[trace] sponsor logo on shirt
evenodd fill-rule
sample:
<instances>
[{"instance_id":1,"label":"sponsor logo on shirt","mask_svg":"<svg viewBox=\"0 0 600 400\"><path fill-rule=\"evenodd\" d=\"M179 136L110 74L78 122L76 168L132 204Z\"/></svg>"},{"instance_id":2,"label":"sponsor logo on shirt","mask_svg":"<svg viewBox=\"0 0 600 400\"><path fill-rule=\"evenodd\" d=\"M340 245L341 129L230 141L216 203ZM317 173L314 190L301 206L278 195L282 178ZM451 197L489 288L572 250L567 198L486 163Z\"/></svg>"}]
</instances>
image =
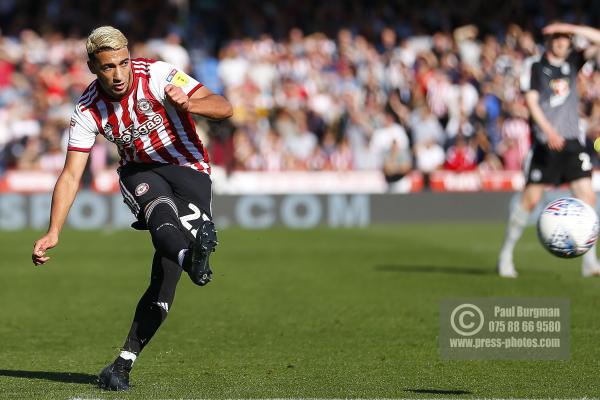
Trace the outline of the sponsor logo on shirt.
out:
<instances>
[{"instance_id":1,"label":"sponsor logo on shirt","mask_svg":"<svg viewBox=\"0 0 600 400\"><path fill-rule=\"evenodd\" d=\"M138 126L137 128L133 126L133 124L128 127L122 132L119 137L114 137L111 133L109 137L105 129L105 135L108 140L122 147L129 146L133 143L133 141L143 135L147 135L158 127L163 124L163 117L159 114L154 114L151 118L146 121Z\"/></svg>"},{"instance_id":2,"label":"sponsor logo on shirt","mask_svg":"<svg viewBox=\"0 0 600 400\"><path fill-rule=\"evenodd\" d=\"M166 79L167 82L171 82L176 73L178 72L177 69L172 69Z\"/></svg>"},{"instance_id":3,"label":"sponsor logo on shirt","mask_svg":"<svg viewBox=\"0 0 600 400\"><path fill-rule=\"evenodd\" d=\"M177 72L174 77L173 79L173 83L175 86L180 87L186 86L189 82L189 78L185 73L181 72Z\"/></svg>"},{"instance_id":4,"label":"sponsor logo on shirt","mask_svg":"<svg viewBox=\"0 0 600 400\"><path fill-rule=\"evenodd\" d=\"M182 87L187 85L189 82L189 76L182 72L177 70L178 69L173 69L166 78L167 82L169 82L178 87Z\"/></svg>"}]
</instances>

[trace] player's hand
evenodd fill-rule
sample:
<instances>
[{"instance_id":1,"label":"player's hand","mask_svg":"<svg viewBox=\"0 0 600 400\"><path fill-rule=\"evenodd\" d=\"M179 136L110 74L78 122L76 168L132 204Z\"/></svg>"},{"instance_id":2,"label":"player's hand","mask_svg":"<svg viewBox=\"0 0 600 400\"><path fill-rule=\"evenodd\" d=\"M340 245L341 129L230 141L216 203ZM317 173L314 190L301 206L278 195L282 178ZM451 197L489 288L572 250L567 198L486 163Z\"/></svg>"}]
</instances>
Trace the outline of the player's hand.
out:
<instances>
[{"instance_id":1,"label":"player's hand","mask_svg":"<svg viewBox=\"0 0 600 400\"><path fill-rule=\"evenodd\" d=\"M551 132L547 133L548 142L548 146L551 150L555 151L559 151L563 149L566 140L555 131Z\"/></svg>"},{"instance_id":2,"label":"player's hand","mask_svg":"<svg viewBox=\"0 0 600 400\"><path fill-rule=\"evenodd\" d=\"M35 242L32 254L32 260L34 265L38 266L46 263L51 257L46 256L46 251L54 247L58 244L58 236L54 234L49 233L44 236Z\"/></svg>"},{"instance_id":3,"label":"player's hand","mask_svg":"<svg viewBox=\"0 0 600 400\"><path fill-rule=\"evenodd\" d=\"M189 97L184 93L182 89L174 85L170 84L165 87L165 94L167 99L178 109L182 111L188 111L189 107Z\"/></svg>"}]
</instances>

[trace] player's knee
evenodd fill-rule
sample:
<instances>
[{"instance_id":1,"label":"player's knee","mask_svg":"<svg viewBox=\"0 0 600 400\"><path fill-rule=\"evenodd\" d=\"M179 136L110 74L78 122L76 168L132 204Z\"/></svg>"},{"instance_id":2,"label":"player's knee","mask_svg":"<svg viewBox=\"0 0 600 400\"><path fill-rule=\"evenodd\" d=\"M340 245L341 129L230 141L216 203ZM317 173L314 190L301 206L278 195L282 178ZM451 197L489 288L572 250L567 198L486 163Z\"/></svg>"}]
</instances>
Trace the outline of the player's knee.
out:
<instances>
[{"instance_id":1,"label":"player's knee","mask_svg":"<svg viewBox=\"0 0 600 400\"><path fill-rule=\"evenodd\" d=\"M172 227L178 228L179 222L177 207L173 199L165 196L161 196L148 203L144 209L144 218L149 229L154 231L171 226Z\"/></svg>"},{"instance_id":2,"label":"player's knee","mask_svg":"<svg viewBox=\"0 0 600 400\"><path fill-rule=\"evenodd\" d=\"M588 197L588 203L593 206L595 206L597 199L596 193L594 191L590 191Z\"/></svg>"},{"instance_id":3,"label":"player's knee","mask_svg":"<svg viewBox=\"0 0 600 400\"><path fill-rule=\"evenodd\" d=\"M537 205L540 202L541 198L541 194L535 193L527 193L527 194L523 196L521 203L522 206L526 211L531 212Z\"/></svg>"},{"instance_id":4,"label":"player's knee","mask_svg":"<svg viewBox=\"0 0 600 400\"><path fill-rule=\"evenodd\" d=\"M583 201L593 207L595 207L597 198L597 197L595 193L596 192L590 191L581 195L580 198Z\"/></svg>"}]
</instances>

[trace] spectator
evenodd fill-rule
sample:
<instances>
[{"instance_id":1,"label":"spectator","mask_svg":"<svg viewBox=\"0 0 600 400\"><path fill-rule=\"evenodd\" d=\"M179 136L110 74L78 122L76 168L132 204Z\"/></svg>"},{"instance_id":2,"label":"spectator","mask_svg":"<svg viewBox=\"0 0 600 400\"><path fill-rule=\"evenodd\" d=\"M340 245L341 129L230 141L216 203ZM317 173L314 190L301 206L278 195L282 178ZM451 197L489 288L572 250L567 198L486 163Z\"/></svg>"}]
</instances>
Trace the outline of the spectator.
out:
<instances>
[{"instance_id":1,"label":"spectator","mask_svg":"<svg viewBox=\"0 0 600 400\"><path fill-rule=\"evenodd\" d=\"M396 182L403 178L412 168L412 161L409 147L405 144L404 146L394 139L391 144L391 146L384 156L383 171L386 182L391 185L391 184Z\"/></svg>"},{"instance_id":2,"label":"spectator","mask_svg":"<svg viewBox=\"0 0 600 400\"><path fill-rule=\"evenodd\" d=\"M463 135L459 134L456 138L455 144L449 147L446 153L445 169L457 172L462 172L475 170L477 166L476 152L467 141Z\"/></svg>"},{"instance_id":3,"label":"spectator","mask_svg":"<svg viewBox=\"0 0 600 400\"><path fill-rule=\"evenodd\" d=\"M389 153L394 142L395 142L400 149L409 149L409 140L405 130L401 125L396 122L394 114L388 111L382 115L384 122L382 127L374 130L371 140L370 148L373 159L378 160L379 165L377 165L378 169L382 167L384 163L385 155Z\"/></svg>"},{"instance_id":4,"label":"spectator","mask_svg":"<svg viewBox=\"0 0 600 400\"><path fill-rule=\"evenodd\" d=\"M512 113L503 121L501 134L502 140L499 145L498 150L503 159L505 169L510 170L522 170L524 161L530 148L530 130L528 122L524 118L527 114L526 109L519 111L515 105Z\"/></svg>"},{"instance_id":5,"label":"spectator","mask_svg":"<svg viewBox=\"0 0 600 400\"><path fill-rule=\"evenodd\" d=\"M314 133L308 130L308 128L305 115L300 113L295 122L297 129L292 130L292 133L287 135L284 140L286 149L294 159L294 169L300 168L301 170L308 162L310 157L321 156L316 137Z\"/></svg>"},{"instance_id":6,"label":"spectator","mask_svg":"<svg viewBox=\"0 0 600 400\"><path fill-rule=\"evenodd\" d=\"M540 45L530 30L558 14L587 17L592 24L600 14L586 10L590 4L566 0L559 11L553 3L543 8L526 8L514 16L510 2L497 5L468 1L439 15L430 12L438 3L426 0L422 7L400 9L382 0L353 3L353 7L338 7L335 19L328 18L327 2L313 1L283 5L249 0L248 6L257 11L251 19L229 11L231 3L164 2L149 0L152 13L135 2L119 3L119 13L106 14L117 1L109 0L96 15L89 15L85 5L76 2L24 0L6 3L0 43L0 171L17 168L55 168L74 102L93 78L87 69L82 39L98 19L129 27L132 40L132 56L164 59L188 71L201 71L211 79L221 79L213 85L224 93L234 105L234 118L225 124L202 123L215 164L228 170L380 170L394 159L403 166L407 148L414 156L414 167L425 175L444 166L454 170L473 169L473 151L476 167L482 170L520 170L528 147L528 116L522 112L523 100L518 83L526 58L540 53ZM592 62L581 73L582 126L593 133L600 124L600 73ZM100 142L93 156L93 173L112 163L114 151ZM454 26L465 15L478 15L476 24ZM30 16L33 7L47 11ZM135 38L153 36L147 43Z\"/></svg>"},{"instance_id":7,"label":"spectator","mask_svg":"<svg viewBox=\"0 0 600 400\"><path fill-rule=\"evenodd\" d=\"M149 51L155 54L159 58L167 62L180 68L187 73L191 73L191 66L190 57L186 49L181 44L182 41L180 36L174 32L170 32L164 40L151 40L149 44Z\"/></svg>"},{"instance_id":8,"label":"spectator","mask_svg":"<svg viewBox=\"0 0 600 400\"><path fill-rule=\"evenodd\" d=\"M434 143L441 146L445 143L446 139L444 130L439 120L431 111L429 105L425 104L417 109L411 114L411 127L413 135L413 142L415 146L427 143Z\"/></svg>"}]
</instances>

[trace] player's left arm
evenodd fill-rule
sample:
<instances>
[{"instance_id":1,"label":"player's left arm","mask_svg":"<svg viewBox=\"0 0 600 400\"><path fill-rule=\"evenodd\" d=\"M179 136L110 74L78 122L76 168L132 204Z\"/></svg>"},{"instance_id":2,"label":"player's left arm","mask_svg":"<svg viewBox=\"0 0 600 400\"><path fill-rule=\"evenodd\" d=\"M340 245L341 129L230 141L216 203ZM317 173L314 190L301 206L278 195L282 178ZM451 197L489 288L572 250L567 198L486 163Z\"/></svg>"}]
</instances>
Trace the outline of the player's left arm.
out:
<instances>
[{"instance_id":1,"label":"player's left arm","mask_svg":"<svg viewBox=\"0 0 600 400\"><path fill-rule=\"evenodd\" d=\"M213 93L207 87L203 86L194 91L190 97L180 87L170 84L165 86L165 93L167 100L171 102L177 109L204 117L216 120L226 119L232 116L233 110L229 101L222 96Z\"/></svg>"}]
</instances>

